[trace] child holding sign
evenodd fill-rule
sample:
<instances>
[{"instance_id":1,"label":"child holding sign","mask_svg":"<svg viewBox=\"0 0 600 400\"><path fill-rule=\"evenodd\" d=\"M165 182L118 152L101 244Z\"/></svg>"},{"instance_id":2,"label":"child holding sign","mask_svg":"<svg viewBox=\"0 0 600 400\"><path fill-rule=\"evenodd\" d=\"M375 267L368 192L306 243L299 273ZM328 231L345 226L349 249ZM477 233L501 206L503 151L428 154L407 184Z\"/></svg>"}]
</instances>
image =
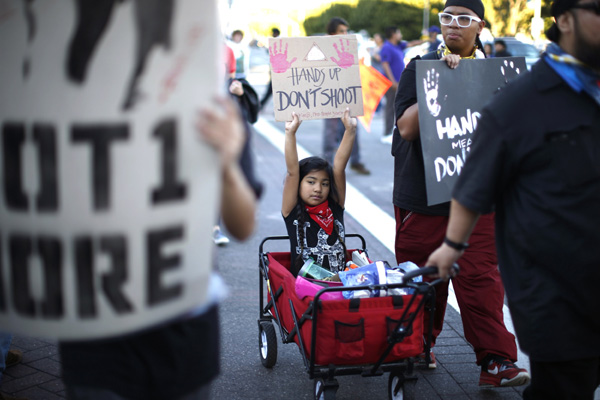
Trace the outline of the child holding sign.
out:
<instances>
[{"instance_id":1,"label":"child holding sign","mask_svg":"<svg viewBox=\"0 0 600 400\"><path fill-rule=\"evenodd\" d=\"M319 157L309 157L298 161L296 134L301 122L297 114L293 113L293 120L285 123L285 156L287 171L284 183L282 205L282 213L290 240L292 262L290 270L295 277L306 260L310 257L319 265L334 272L343 270L345 262L344 224L343 218L346 189L346 180L345 171L356 137L357 119L351 117L348 107L341 119L345 128L344 135L334 158L333 167L324 159Z\"/></svg>"}]
</instances>

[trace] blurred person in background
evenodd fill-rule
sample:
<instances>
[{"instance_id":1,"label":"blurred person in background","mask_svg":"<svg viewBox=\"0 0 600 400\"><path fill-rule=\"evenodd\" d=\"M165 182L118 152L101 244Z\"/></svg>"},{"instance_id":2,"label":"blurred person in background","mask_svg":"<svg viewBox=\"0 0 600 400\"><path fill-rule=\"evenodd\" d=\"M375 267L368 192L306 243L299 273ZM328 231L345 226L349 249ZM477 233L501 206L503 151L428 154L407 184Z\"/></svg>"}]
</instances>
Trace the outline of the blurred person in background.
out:
<instances>
[{"instance_id":1,"label":"blurred person in background","mask_svg":"<svg viewBox=\"0 0 600 400\"><path fill-rule=\"evenodd\" d=\"M501 39L499 39L494 42L495 53L494 51L495 57L511 57L512 55L507 49L505 41Z\"/></svg>"},{"instance_id":2,"label":"blurred person in background","mask_svg":"<svg viewBox=\"0 0 600 400\"><path fill-rule=\"evenodd\" d=\"M438 39L438 35L441 34L441 29L437 26L434 25L429 27L428 31L429 37L429 45L428 52L436 51L441 43L442 42Z\"/></svg>"},{"instance_id":3,"label":"blurred person in background","mask_svg":"<svg viewBox=\"0 0 600 400\"><path fill-rule=\"evenodd\" d=\"M239 79L246 78L247 73L249 68L249 54L248 47L242 42L244 37L243 31L239 30L234 30L231 35L231 40L228 44L231 48L233 50L236 62L236 67L235 78Z\"/></svg>"},{"instance_id":4,"label":"blurred person in background","mask_svg":"<svg viewBox=\"0 0 600 400\"><path fill-rule=\"evenodd\" d=\"M260 108L262 109L271 97L272 95L272 83L271 78L269 73L269 82L265 93L260 101ZM276 38L280 36L280 31L278 28L274 27L271 30L271 37Z\"/></svg>"},{"instance_id":5,"label":"blurred person in background","mask_svg":"<svg viewBox=\"0 0 600 400\"><path fill-rule=\"evenodd\" d=\"M344 134L345 128L340 118L331 118L329 119L324 119L323 140L322 148L323 152L322 157L331 164L333 164L334 154L340 143ZM361 161L360 150L357 129L357 135L352 150L350 161L350 168L357 173L361 175L370 175L370 171L366 167ZM333 17L328 23L326 27L326 31L328 35L347 35L349 28L348 22L342 18L338 17Z\"/></svg>"}]
</instances>

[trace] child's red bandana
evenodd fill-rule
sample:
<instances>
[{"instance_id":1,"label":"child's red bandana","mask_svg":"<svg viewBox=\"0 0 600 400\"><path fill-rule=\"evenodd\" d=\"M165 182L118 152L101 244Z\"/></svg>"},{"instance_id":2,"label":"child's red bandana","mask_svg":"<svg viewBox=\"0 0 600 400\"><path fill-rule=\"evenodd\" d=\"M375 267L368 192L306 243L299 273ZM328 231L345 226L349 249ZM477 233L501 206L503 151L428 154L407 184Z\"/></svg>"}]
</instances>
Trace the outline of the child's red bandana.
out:
<instances>
[{"instance_id":1,"label":"child's red bandana","mask_svg":"<svg viewBox=\"0 0 600 400\"><path fill-rule=\"evenodd\" d=\"M331 235L333 231L333 223L334 219L333 214L331 210L328 205L328 201L327 200L322 203L318 205L313 207L305 206L306 210L312 219L317 222L322 229L329 235Z\"/></svg>"}]
</instances>

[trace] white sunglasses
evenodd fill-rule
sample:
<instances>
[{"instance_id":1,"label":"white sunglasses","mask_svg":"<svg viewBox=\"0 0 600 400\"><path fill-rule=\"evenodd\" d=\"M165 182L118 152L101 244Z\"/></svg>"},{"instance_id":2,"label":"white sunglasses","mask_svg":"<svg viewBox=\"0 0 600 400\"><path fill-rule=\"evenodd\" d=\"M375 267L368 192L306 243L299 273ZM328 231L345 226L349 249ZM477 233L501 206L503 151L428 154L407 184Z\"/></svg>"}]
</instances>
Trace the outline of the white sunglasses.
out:
<instances>
[{"instance_id":1,"label":"white sunglasses","mask_svg":"<svg viewBox=\"0 0 600 400\"><path fill-rule=\"evenodd\" d=\"M459 27L467 28L471 25L472 21L476 21L477 23L482 22L480 18L468 15L454 15L447 13L439 13L439 18L440 24L447 26L451 25L453 21L457 20L456 21Z\"/></svg>"}]
</instances>

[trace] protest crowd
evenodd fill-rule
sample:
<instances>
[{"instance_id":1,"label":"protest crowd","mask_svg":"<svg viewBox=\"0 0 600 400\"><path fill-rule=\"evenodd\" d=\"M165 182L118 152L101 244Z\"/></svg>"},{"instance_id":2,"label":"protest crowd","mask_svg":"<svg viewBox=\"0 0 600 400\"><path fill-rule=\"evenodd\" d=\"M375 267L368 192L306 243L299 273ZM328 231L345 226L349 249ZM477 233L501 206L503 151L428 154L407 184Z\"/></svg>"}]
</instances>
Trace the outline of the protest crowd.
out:
<instances>
[{"instance_id":1,"label":"protest crowd","mask_svg":"<svg viewBox=\"0 0 600 400\"><path fill-rule=\"evenodd\" d=\"M515 38L491 37L487 25L488 3L481 0L446 0L419 38L405 38L399 24L365 36L339 15L329 19L320 36L291 36L282 25L266 25L260 40L246 26L219 26L217 9L182 0L141 5L136 2L75 2L44 8L29 2L0 2L0 46L8 57L1 61L0 222L0 400L54 399L97 400L259 398L378 398L363 381L382 378L389 399L502 398L600 400L600 228L600 3L596 0L551 0L545 41L534 61L518 54ZM297 347L295 364L275 366L277 357L291 359L276 343ZM269 69L257 79L257 64ZM355 247L356 234L368 248ZM276 251L264 250L274 242L281 244Z\"/></svg>"}]
</instances>

